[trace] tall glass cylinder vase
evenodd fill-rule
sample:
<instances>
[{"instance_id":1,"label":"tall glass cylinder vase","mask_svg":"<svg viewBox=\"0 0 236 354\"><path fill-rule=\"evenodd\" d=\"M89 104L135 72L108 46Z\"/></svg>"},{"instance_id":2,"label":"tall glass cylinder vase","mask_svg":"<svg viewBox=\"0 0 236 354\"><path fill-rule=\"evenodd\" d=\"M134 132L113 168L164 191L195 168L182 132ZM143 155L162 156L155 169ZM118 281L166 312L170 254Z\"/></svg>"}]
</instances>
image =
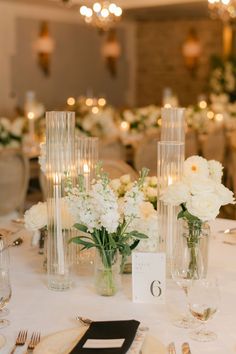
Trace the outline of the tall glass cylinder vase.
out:
<instances>
[{"instance_id":1,"label":"tall glass cylinder vase","mask_svg":"<svg viewBox=\"0 0 236 354\"><path fill-rule=\"evenodd\" d=\"M48 224L47 253L47 261L48 283L48 289L62 291L70 288L72 283L71 278L72 254L71 245L67 243L73 235L72 223L71 218L66 209L65 199L67 178L71 178L71 183L74 183L75 169L75 160L74 156L75 146L75 117L73 112L47 112L46 117L46 131L47 147L46 160L47 192Z\"/></svg>"},{"instance_id":2,"label":"tall glass cylinder vase","mask_svg":"<svg viewBox=\"0 0 236 354\"><path fill-rule=\"evenodd\" d=\"M184 152L184 143L178 142L167 142L163 141L158 143L158 158L157 162L158 172L158 187L159 189L158 194L160 195L169 185L173 183L181 180L183 174ZM167 267L167 275L170 275L171 260L173 255L173 250L178 237L180 233L180 225L177 220L178 208L171 205L167 205L159 200L157 205L159 218L159 233L160 237L159 242L159 251L166 253Z\"/></svg>"},{"instance_id":3,"label":"tall glass cylinder vase","mask_svg":"<svg viewBox=\"0 0 236 354\"><path fill-rule=\"evenodd\" d=\"M92 180L95 178L96 170L96 165L98 161L99 139L96 137L85 137L77 136L75 142L75 160L76 172L77 176L82 175L84 179L84 186L87 192L90 190ZM73 243L73 256L75 264L85 265L94 264L94 250L92 249L83 250L81 253L81 246Z\"/></svg>"},{"instance_id":4,"label":"tall glass cylinder vase","mask_svg":"<svg viewBox=\"0 0 236 354\"><path fill-rule=\"evenodd\" d=\"M162 108L161 113L162 118L161 137L161 141L173 141L185 143L185 119L184 115L185 109L183 108Z\"/></svg>"},{"instance_id":5,"label":"tall glass cylinder vase","mask_svg":"<svg viewBox=\"0 0 236 354\"><path fill-rule=\"evenodd\" d=\"M83 175L84 179L85 189L89 191L91 182L95 176L95 171L96 165L98 161L98 138L96 137L76 137L76 148L75 150L76 154L75 158L76 158L76 171L78 175Z\"/></svg>"}]
</instances>

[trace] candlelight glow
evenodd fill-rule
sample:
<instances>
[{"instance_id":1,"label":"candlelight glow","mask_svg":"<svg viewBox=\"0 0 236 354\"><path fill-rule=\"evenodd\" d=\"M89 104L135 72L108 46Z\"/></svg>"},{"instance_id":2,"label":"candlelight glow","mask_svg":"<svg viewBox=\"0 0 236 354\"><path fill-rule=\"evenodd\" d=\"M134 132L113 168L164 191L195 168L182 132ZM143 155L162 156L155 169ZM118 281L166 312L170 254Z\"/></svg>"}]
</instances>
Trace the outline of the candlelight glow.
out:
<instances>
[{"instance_id":1,"label":"candlelight glow","mask_svg":"<svg viewBox=\"0 0 236 354\"><path fill-rule=\"evenodd\" d=\"M34 119L35 116L34 112L29 112L28 115L27 115L29 119Z\"/></svg>"}]
</instances>

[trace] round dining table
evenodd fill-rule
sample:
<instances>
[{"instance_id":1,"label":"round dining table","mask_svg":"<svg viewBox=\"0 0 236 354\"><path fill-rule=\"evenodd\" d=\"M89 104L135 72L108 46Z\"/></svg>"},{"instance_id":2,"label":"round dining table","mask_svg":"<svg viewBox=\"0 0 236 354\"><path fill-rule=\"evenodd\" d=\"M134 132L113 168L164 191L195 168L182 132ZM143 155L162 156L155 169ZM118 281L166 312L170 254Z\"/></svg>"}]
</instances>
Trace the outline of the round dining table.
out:
<instances>
[{"instance_id":1,"label":"round dining table","mask_svg":"<svg viewBox=\"0 0 236 354\"><path fill-rule=\"evenodd\" d=\"M212 320L207 324L217 335L217 340L210 342L198 342L190 339L188 329L178 328L173 325L174 318L187 309L187 302L183 291L171 279L167 279L166 300L165 304L144 304L132 302L132 286L131 275L122 275L122 289L114 296L106 297L96 294L93 285L93 269L90 263L83 262L75 267L73 275L74 285L70 290L62 292L51 291L47 287L47 277L43 265L44 256L40 255L38 247L32 247L31 234L22 227L14 226L12 222L1 222L0 227L17 231L10 236L12 240L19 236L24 239L23 245L9 249L11 261L10 272L12 291L12 296L8 305L9 313L6 318L10 321L10 325L0 330L6 341L5 345L0 349L0 354L9 354L15 342L19 330L28 330L28 341L33 331L40 331L42 338L56 332L70 329L79 326L76 316L82 316L98 321L132 319L136 319L149 328L149 335L157 338L167 347L170 342L175 342L176 354L182 353L181 346L183 342L188 342L191 349L191 354L236 354L236 241L227 243L229 236L219 231L236 227L236 220L218 219L211 223L211 238L209 248L209 265L208 272L210 277L214 277L218 279L221 298L219 310ZM27 346L17 348L16 353L25 353Z\"/></svg>"}]
</instances>

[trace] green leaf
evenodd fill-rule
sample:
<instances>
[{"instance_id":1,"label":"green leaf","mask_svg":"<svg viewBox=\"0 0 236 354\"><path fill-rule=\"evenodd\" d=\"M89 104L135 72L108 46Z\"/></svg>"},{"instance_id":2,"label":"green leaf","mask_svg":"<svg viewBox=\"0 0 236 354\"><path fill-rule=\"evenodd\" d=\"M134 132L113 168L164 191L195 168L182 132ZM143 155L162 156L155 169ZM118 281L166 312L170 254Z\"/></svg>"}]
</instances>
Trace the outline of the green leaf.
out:
<instances>
[{"instance_id":1,"label":"green leaf","mask_svg":"<svg viewBox=\"0 0 236 354\"><path fill-rule=\"evenodd\" d=\"M85 246L83 247L87 249L94 247L96 247L96 245L94 243L87 241L84 240L80 237L77 237L73 238L69 241L80 245L81 245Z\"/></svg>"},{"instance_id":2,"label":"green leaf","mask_svg":"<svg viewBox=\"0 0 236 354\"><path fill-rule=\"evenodd\" d=\"M87 233L88 229L86 226L78 223L77 222L74 226L75 228L83 232Z\"/></svg>"},{"instance_id":3,"label":"green leaf","mask_svg":"<svg viewBox=\"0 0 236 354\"><path fill-rule=\"evenodd\" d=\"M141 240L137 240L135 241L134 241L132 245L130 247L131 250L135 249L138 245L140 241Z\"/></svg>"},{"instance_id":4,"label":"green leaf","mask_svg":"<svg viewBox=\"0 0 236 354\"><path fill-rule=\"evenodd\" d=\"M144 234L134 230L134 231L129 232L128 235L139 239L146 239L149 237Z\"/></svg>"}]
</instances>

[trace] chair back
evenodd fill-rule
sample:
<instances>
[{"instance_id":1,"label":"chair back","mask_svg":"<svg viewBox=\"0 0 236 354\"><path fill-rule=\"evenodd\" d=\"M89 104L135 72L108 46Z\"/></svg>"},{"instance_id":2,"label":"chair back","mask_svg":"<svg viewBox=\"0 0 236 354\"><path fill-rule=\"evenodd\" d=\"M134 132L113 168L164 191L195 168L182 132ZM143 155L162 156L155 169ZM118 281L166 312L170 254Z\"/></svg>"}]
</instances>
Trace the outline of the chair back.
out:
<instances>
[{"instance_id":1,"label":"chair back","mask_svg":"<svg viewBox=\"0 0 236 354\"><path fill-rule=\"evenodd\" d=\"M129 165L123 161L122 160L118 160L104 159L103 162L103 167L104 171L108 173L110 179L113 179L121 177L123 175L128 174L130 175L132 180L136 180L138 177L138 173Z\"/></svg>"},{"instance_id":2,"label":"chair back","mask_svg":"<svg viewBox=\"0 0 236 354\"><path fill-rule=\"evenodd\" d=\"M0 215L5 215L12 212L16 210L20 212L24 212L24 205L28 186L29 178L29 162L28 160L21 150L16 149L6 149L8 148L0 150L0 204Z\"/></svg>"},{"instance_id":3,"label":"chair back","mask_svg":"<svg viewBox=\"0 0 236 354\"><path fill-rule=\"evenodd\" d=\"M143 167L147 167L150 171L149 174L150 176L157 175L157 143L160 139L160 132L155 134L146 136L140 143L135 152L134 161L134 166L137 171L140 171Z\"/></svg>"},{"instance_id":4,"label":"chair back","mask_svg":"<svg viewBox=\"0 0 236 354\"><path fill-rule=\"evenodd\" d=\"M116 141L106 142L100 142L99 147L99 159L103 160L104 159L110 159L121 160L126 161L126 151L125 146L118 140L114 140Z\"/></svg>"},{"instance_id":5,"label":"chair back","mask_svg":"<svg viewBox=\"0 0 236 354\"><path fill-rule=\"evenodd\" d=\"M192 129L188 129L188 130L185 136L185 158L187 158L194 155L198 155L199 153L197 137L196 132Z\"/></svg>"},{"instance_id":6,"label":"chair back","mask_svg":"<svg viewBox=\"0 0 236 354\"><path fill-rule=\"evenodd\" d=\"M224 162L225 152L225 136L223 128L221 127L222 128L217 128L210 132L209 133L202 142L202 151L203 157L207 159L208 160L216 160L222 163Z\"/></svg>"}]
</instances>

